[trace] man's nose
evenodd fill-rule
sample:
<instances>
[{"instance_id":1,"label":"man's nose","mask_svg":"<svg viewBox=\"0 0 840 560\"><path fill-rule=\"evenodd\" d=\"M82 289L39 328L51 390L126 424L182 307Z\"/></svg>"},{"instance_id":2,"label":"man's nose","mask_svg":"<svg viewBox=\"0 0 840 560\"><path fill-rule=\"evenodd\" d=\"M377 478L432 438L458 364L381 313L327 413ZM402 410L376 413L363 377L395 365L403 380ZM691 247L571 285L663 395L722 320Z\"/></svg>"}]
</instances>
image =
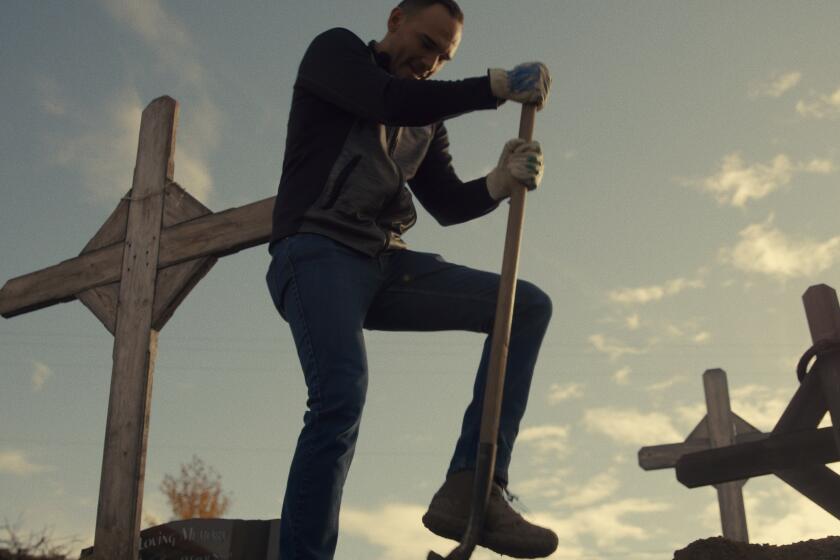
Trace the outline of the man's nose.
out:
<instances>
[{"instance_id":1,"label":"man's nose","mask_svg":"<svg viewBox=\"0 0 840 560\"><path fill-rule=\"evenodd\" d=\"M437 55L429 54L422 58L423 65L426 71L431 71L436 69L439 63L440 58Z\"/></svg>"}]
</instances>

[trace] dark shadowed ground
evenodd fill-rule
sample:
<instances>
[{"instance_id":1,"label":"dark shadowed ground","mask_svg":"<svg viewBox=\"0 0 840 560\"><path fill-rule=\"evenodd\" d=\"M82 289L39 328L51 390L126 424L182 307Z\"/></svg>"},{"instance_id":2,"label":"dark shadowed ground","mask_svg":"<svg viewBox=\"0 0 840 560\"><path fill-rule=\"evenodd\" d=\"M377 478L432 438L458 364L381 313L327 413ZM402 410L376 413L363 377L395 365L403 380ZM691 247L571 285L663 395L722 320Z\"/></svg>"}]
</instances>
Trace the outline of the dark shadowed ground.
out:
<instances>
[{"instance_id":1,"label":"dark shadowed ground","mask_svg":"<svg viewBox=\"0 0 840 560\"><path fill-rule=\"evenodd\" d=\"M833 536L822 539L812 540L780 546L738 543L719 537L695 541L685 548L675 552L674 560L840 560L840 537Z\"/></svg>"}]
</instances>

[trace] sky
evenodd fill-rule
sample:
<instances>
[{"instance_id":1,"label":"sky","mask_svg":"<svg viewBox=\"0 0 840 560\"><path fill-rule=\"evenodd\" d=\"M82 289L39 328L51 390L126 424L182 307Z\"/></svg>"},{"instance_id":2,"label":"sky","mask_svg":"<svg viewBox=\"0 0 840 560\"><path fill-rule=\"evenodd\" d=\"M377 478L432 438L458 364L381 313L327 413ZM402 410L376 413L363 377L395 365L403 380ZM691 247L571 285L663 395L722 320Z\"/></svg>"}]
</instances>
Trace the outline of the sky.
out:
<instances>
[{"instance_id":1,"label":"sky","mask_svg":"<svg viewBox=\"0 0 840 560\"><path fill-rule=\"evenodd\" d=\"M733 411L761 430L770 431L797 388L795 363L811 343L800 297L811 284L840 285L840 232L837 228L840 102L840 3L816 1L657 1L461 0L467 19L461 48L437 78L450 81L533 60L546 62L554 77L550 103L538 115L535 136L543 145L546 171L542 186L528 197L519 276L540 285L554 300L554 316L544 343L511 469L511 488L529 519L550 526L561 538L556 560L654 560L721 531L715 490L684 488L671 470L645 472L636 463L639 447L682 441L705 415L702 373L712 367L727 371ZM215 212L275 195L295 71L308 42L323 30L342 25L366 40L382 39L391 0L293 2L33 2L9 0L0 11L0 283L77 255L131 186L141 108L165 94L179 101L175 181ZM161 332L154 378L144 500L144 523L170 519L160 482L197 454L218 472L233 501L228 518L277 519L288 469L305 407L305 388L289 331L270 302L264 279L269 254L262 245L221 259L192 292ZM0 517L33 532L49 526L57 537L76 537L80 548L93 541L111 365L112 337L77 300L0 322ZM468 399L483 340L477 333L366 333L371 383L356 455L345 490L337 558L406 559L452 548L423 529L419 519L443 479ZM838 533L838 521L771 476L744 486L750 541L781 544ZM405 240L416 250L439 252L449 261L496 272L500 269L507 206L492 215L443 229L424 210ZM456 170L466 180L490 172L505 141L517 134L519 107L509 104L448 121ZM478 560L498 557L481 550Z\"/></svg>"}]
</instances>

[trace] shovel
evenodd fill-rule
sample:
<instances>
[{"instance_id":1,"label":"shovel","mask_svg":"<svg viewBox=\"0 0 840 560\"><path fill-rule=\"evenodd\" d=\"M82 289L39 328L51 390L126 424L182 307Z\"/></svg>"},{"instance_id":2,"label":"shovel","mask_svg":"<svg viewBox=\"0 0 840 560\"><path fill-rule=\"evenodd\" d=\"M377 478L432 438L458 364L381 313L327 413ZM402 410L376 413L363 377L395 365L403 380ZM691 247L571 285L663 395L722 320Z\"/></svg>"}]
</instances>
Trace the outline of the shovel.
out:
<instances>
[{"instance_id":1,"label":"shovel","mask_svg":"<svg viewBox=\"0 0 840 560\"><path fill-rule=\"evenodd\" d=\"M468 560L476 547L483 525L492 483L497 451L497 441L512 319L519 258L520 242L524 218L526 186L519 185L512 188L502 267L491 346L488 377L484 394L480 438L478 449L470 514L466 530L459 545L444 557L430 550L426 560ZM533 136L536 109L536 105L523 105L520 119L519 138L531 142Z\"/></svg>"}]
</instances>

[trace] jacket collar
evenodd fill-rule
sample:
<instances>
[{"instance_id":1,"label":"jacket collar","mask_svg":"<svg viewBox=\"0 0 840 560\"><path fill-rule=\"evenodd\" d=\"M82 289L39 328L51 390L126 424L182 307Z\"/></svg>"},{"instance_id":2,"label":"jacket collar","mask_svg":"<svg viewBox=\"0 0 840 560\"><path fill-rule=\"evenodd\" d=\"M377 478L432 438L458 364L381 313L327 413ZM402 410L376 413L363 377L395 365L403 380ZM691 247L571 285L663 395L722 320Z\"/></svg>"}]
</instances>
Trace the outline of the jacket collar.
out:
<instances>
[{"instance_id":1,"label":"jacket collar","mask_svg":"<svg viewBox=\"0 0 840 560\"><path fill-rule=\"evenodd\" d=\"M385 52L377 52L375 48L378 42L375 41L371 41L368 43L368 47L377 65L385 71L390 73L391 58L389 54Z\"/></svg>"}]
</instances>

